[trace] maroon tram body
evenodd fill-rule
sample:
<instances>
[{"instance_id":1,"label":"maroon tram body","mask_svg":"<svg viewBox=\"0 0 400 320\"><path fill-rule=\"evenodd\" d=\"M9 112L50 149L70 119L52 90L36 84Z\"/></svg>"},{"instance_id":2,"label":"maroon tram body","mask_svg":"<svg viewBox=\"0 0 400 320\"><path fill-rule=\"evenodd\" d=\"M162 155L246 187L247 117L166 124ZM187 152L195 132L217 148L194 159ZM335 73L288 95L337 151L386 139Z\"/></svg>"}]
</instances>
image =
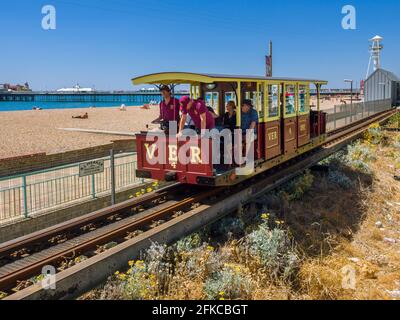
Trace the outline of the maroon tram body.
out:
<instances>
[{"instance_id":1,"label":"maroon tram body","mask_svg":"<svg viewBox=\"0 0 400 320\"><path fill-rule=\"evenodd\" d=\"M175 136L171 137L167 135L151 132L142 132L136 135L137 155L137 177L162 181L176 181L181 183L211 186L220 186L233 185L320 146L326 138L326 113L319 111L319 94L321 85L328 83L322 80L289 79L283 78L245 77L179 73L160 73L133 79L134 84L143 83L161 85L191 84L190 90L192 98L202 98L218 115L223 115L226 104L230 101L234 101L239 106L243 98L252 100L259 117L255 150L255 170L247 175L237 175L237 165L220 166L213 164L213 152L222 152L212 147L213 142L212 138L192 137L189 142L177 140ZM311 110L310 95L310 84L315 84L317 101L316 110ZM236 108L238 128L241 124L240 107ZM184 154L189 160L183 163L180 160L179 154Z\"/></svg>"}]
</instances>

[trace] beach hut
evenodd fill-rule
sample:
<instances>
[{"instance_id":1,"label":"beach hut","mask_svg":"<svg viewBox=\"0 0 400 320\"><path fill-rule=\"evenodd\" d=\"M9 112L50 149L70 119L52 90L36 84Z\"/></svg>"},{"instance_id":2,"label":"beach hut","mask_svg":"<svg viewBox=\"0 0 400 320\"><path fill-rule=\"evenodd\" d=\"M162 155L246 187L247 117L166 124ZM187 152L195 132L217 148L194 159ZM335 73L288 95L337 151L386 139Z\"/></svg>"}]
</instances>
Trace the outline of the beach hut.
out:
<instances>
[{"instance_id":1,"label":"beach hut","mask_svg":"<svg viewBox=\"0 0 400 320\"><path fill-rule=\"evenodd\" d=\"M387 100L389 102L393 105L400 105L400 79L392 72L382 69L378 69L371 74L365 82L365 101L367 102Z\"/></svg>"}]
</instances>

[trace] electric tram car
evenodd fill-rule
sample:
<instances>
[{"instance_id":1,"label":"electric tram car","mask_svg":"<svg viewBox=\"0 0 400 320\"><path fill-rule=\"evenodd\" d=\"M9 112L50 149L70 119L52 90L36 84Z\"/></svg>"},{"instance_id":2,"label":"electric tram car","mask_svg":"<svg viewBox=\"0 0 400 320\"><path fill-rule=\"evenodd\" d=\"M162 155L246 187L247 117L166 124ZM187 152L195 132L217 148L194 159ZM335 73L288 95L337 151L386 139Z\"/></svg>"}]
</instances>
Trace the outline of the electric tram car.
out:
<instances>
[{"instance_id":1,"label":"electric tram car","mask_svg":"<svg viewBox=\"0 0 400 320\"><path fill-rule=\"evenodd\" d=\"M326 114L320 110L320 93L322 85L326 85L328 81L305 79L204 74L174 72L152 74L131 79L134 85L142 84L163 85L175 86L185 84L190 86L190 97L194 99L202 98L208 106L213 108L216 114L223 116L227 102L233 100L237 106L236 113L236 124L239 129L241 125L241 104L244 99L251 100L259 118L257 133L255 159L255 170L247 175L238 175L235 167L229 167L222 170L215 167L211 161L199 161L199 153L202 143L212 143L211 138L198 137L196 141L190 140L191 148L186 147L187 152L198 153L192 155L194 160L184 164L177 162L176 155L183 146L180 142L165 140L166 159L165 164L155 163L149 159L158 154L160 144L156 144L160 137L154 138L151 132L142 132L136 135L138 165L137 172L137 177L162 181L175 181L183 183L210 186L223 186L234 185L242 181L301 155L321 145L326 140ZM311 88L315 88L317 101L315 106L311 106ZM211 158L212 154L206 156Z\"/></svg>"}]
</instances>

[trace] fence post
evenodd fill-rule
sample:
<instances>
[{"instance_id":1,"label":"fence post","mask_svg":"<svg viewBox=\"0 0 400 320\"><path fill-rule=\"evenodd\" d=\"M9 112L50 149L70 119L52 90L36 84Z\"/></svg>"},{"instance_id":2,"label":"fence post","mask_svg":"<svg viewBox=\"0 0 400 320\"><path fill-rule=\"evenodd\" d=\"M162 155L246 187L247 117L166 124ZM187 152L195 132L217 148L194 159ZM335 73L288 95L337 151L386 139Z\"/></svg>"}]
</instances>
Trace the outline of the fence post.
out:
<instances>
[{"instance_id":1,"label":"fence post","mask_svg":"<svg viewBox=\"0 0 400 320\"><path fill-rule=\"evenodd\" d=\"M353 103L351 103L350 108L350 124L354 123L353 122L353 116L354 108Z\"/></svg>"},{"instance_id":2,"label":"fence post","mask_svg":"<svg viewBox=\"0 0 400 320\"><path fill-rule=\"evenodd\" d=\"M92 190L92 198L95 199L96 199L96 195L95 180L95 175L93 174L91 178Z\"/></svg>"},{"instance_id":3,"label":"fence post","mask_svg":"<svg viewBox=\"0 0 400 320\"><path fill-rule=\"evenodd\" d=\"M27 218L28 218L28 207L27 190L27 182L26 175L23 175L22 179L23 181L23 194L24 212L24 217Z\"/></svg>"},{"instance_id":4,"label":"fence post","mask_svg":"<svg viewBox=\"0 0 400 320\"><path fill-rule=\"evenodd\" d=\"M112 148L110 151L110 161L111 179L111 204L114 205L115 205L116 201L116 197L115 192L116 194L115 181L115 162L114 151Z\"/></svg>"},{"instance_id":5,"label":"fence post","mask_svg":"<svg viewBox=\"0 0 400 320\"><path fill-rule=\"evenodd\" d=\"M334 130L336 130L337 126L337 107L338 106L334 105Z\"/></svg>"},{"instance_id":6,"label":"fence post","mask_svg":"<svg viewBox=\"0 0 400 320\"><path fill-rule=\"evenodd\" d=\"M361 116L363 120L364 118L364 113L365 109L364 111L365 107L365 101L363 101L361 108L362 106L362 115Z\"/></svg>"}]
</instances>

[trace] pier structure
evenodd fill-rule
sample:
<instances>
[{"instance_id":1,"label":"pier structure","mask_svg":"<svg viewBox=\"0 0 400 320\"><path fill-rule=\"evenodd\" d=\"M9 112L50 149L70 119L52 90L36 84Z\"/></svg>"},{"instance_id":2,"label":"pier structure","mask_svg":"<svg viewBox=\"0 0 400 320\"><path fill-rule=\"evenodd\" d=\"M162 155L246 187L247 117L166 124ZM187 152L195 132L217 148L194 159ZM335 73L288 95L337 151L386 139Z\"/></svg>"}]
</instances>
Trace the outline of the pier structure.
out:
<instances>
[{"instance_id":1,"label":"pier structure","mask_svg":"<svg viewBox=\"0 0 400 320\"><path fill-rule=\"evenodd\" d=\"M0 102L76 102L99 103L104 102L117 103L115 104L126 103L133 103L142 104L149 103L150 101L161 102L161 94L157 92L142 92L106 93L102 92L90 93L73 93L69 94L52 92L53 93L33 92L6 92L4 93L0 92ZM344 89L328 89L321 91L320 95L338 95L349 94L351 91ZM180 92L175 95L179 98L184 95L189 95L189 92ZM353 90L353 94L359 94L361 90L357 89ZM311 90L311 95L316 95L315 91Z\"/></svg>"},{"instance_id":2,"label":"pier structure","mask_svg":"<svg viewBox=\"0 0 400 320\"><path fill-rule=\"evenodd\" d=\"M144 104L152 101L161 102L161 94L157 92L131 92L117 93L107 92L85 93L73 93L69 94L52 92L51 93L39 92L0 92L0 102L4 101L11 102L83 102L96 103L100 102L123 103L133 103ZM175 94L178 98L181 96L190 93L183 92Z\"/></svg>"}]
</instances>

